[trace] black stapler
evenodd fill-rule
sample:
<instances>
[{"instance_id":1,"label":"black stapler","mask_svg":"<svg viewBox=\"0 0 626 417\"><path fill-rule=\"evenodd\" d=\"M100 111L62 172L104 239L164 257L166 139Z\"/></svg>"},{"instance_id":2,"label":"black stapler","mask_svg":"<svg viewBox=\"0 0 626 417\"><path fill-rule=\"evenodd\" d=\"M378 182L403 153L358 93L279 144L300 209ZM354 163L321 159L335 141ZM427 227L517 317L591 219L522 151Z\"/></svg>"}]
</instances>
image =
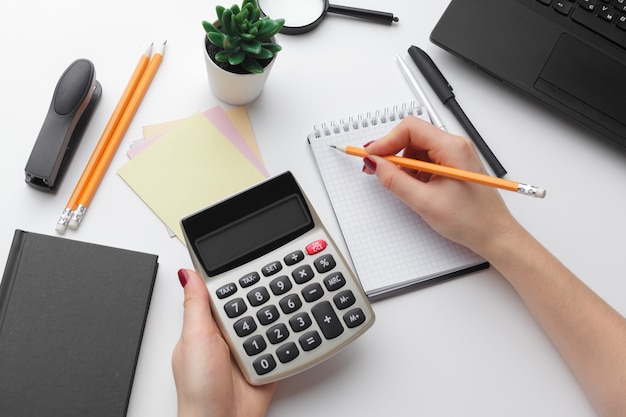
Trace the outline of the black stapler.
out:
<instances>
[{"instance_id":1,"label":"black stapler","mask_svg":"<svg viewBox=\"0 0 626 417\"><path fill-rule=\"evenodd\" d=\"M86 59L78 59L71 64L62 75L57 84L50 107L25 168L25 182L38 190L51 191L56 190L79 141L82 136L90 118L102 93L101 84L95 79L95 69L93 63Z\"/></svg>"}]
</instances>

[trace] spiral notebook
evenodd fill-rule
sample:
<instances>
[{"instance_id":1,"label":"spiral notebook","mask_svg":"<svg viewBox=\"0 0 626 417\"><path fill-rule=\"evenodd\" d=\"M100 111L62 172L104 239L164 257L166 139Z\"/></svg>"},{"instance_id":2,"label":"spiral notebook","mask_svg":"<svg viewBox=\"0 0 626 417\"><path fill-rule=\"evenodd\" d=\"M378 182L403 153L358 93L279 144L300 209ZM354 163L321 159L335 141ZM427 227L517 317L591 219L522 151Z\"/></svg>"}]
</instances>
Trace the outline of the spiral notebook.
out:
<instances>
[{"instance_id":1,"label":"spiral notebook","mask_svg":"<svg viewBox=\"0 0 626 417\"><path fill-rule=\"evenodd\" d=\"M414 103L403 105L316 126L307 138L332 205L356 272L367 295L373 300L402 291L412 289L488 267L488 263L470 250L443 237L430 228L419 216L384 188L376 178L362 173L362 159L344 154L330 147L348 145L361 146L386 134L405 117L409 114L429 120L426 109Z\"/></svg>"}]
</instances>

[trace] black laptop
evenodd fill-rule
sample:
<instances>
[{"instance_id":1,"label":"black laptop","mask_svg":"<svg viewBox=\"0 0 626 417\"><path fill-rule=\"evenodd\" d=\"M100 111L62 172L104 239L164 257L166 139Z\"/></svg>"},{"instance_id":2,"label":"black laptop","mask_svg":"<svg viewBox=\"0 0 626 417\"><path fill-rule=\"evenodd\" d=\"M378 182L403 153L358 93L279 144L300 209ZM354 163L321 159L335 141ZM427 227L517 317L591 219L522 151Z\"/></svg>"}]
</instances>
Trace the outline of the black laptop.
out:
<instances>
[{"instance_id":1,"label":"black laptop","mask_svg":"<svg viewBox=\"0 0 626 417\"><path fill-rule=\"evenodd\" d=\"M527 93L626 149L626 0L452 0L450 4L431 34L431 41L498 79Z\"/></svg>"}]
</instances>

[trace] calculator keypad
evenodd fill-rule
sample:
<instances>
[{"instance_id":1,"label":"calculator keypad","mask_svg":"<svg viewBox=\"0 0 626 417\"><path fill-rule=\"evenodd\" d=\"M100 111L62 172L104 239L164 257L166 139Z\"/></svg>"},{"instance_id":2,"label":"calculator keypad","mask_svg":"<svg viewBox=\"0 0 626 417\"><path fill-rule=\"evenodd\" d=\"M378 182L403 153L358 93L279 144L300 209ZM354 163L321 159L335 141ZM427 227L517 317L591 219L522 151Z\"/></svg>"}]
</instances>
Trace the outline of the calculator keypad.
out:
<instances>
[{"instance_id":1,"label":"calculator keypad","mask_svg":"<svg viewBox=\"0 0 626 417\"><path fill-rule=\"evenodd\" d=\"M316 358L304 356L326 344L363 325L368 318L362 308L353 306L360 304L353 289L363 298L362 293L354 288L357 283L349 282L344 275L346 266L339 264L325 239L315 239L300 249L287 249L287 253L278 259L263 263L259 271L252 271L214 290L214 295L223 302L223 309L230 320L223 323L234 331L233 343L249 358L255 373L259 377L275 372L280 372L280 368L301 362L305 365Z\"/></svg>"}]
</instances>

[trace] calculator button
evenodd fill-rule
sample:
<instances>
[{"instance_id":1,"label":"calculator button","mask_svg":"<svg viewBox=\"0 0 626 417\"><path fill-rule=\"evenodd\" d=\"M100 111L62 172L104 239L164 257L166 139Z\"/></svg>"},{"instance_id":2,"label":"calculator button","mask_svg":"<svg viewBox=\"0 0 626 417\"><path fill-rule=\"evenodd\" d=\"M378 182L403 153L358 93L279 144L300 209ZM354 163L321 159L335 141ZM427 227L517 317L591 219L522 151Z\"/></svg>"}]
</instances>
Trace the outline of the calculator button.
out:
<instances>
[{"instance_id":1,"label":"calculator button","mask_svg":"<svg viewBox=\"0 0 626 417\"><path fill-rule=\"evenodd\" d=\"M312 323L310 316L306 312L302 312L297 314L289 319L289 323L291 327L294 332L299 332L304 330L308 328Z\"/></svg>"},{"instance_id":2,"label":"calculator button","mask_svg":"<svg viewBox=\"0 0 626 417\"><path fill-rule=\"evenodd\" d=\"M360 308L356 308L351 310L343 315L343 319L346 324L349 328L353 328L358 326L365 322L366 316Z\"/></svg>"},{"instance_id":3,"label":"calculator button","mask_svg":"<svg viewBox=\"0 0 626 417\"><path fill-rule=\"evenodd\" d=\"M270 276L275 274L281 270L282 269L282 265L279 261L275 261L266 265L262 268L262 272L265 277Z\"/></svg>"},{"instance_id":4,"label":"calculator button","mask_svg":"<svg viewBox=\"0 0 626 417\"><path fill-rule=\"evenodd\" d=\"M319 300L323 296L324 292L320 284L318 283L312 283L304 288L301 292L304 298L308 302L313 302Z\"/></svg>"},{"instance_id":5,"label":"calculator button","mask_svg":"<svg viewBox=\"0 0 626 417\"><path fill-rule=\"evenodd\" d=\"M281 343L289 337L289 332L287 328L284 324L280 323L270 328L266 333L266 335L271 344L276 344Z\"/></svg>"},{"instance_id":6,"label":"calculator button","mask_svg":"<svg viewBox=\"0 0 626 417\"><path fill-rule=\"evenodd\" d=\"M344 290L333 297L333 300L337 308L341 310L345 309L353 305L356 301L355 297L351 290Z\"/></svg>"},{"instance_id":7,"label":"calculator button","mask_svg":"<svg viewBox=\"0 0 626 417\"><path fill-rule=\"evenodd\" d=\"M276 365L276 361L269 353L258 358L253 362L253 366L258 375L263 375L268 373L275 369Z\"/></svg>"},{"instance_id":8,"label":"calculator button","mask_svg":"<svg viewBox=\"0 0 626 417\"><path fill-rule=\"evenodd\" d=\"M272 323L279 318L279 313L277 309L274 305L270 305L263 308L257 312L257 317L259 321L262 325L267 325Z\"/></svg>"},{"instance_id":9,"label":"calculator button","mask_svg":"<svg viewBox=\"0 0 626 417\"><path fill-rule=\"evenodd\" d=\"M218 298L219 299L223 299L233 294L237 291L237 287L234 283L230 283L225 285L224 285L216 290L216 294Z\"/></svg>"},{"instance_id":10,"label":"calculator button","mask_svg":"<svg viewBox=\"0 0 626 417\"><path fill-rule=\"evenodd\" d=\"M310 331L301 336L298 340L301 346L304 351L309 351L314 349L319 346L322 342L322 338L317 331Z\"/></svg>"},{"instance_id":11,"label":"calculator button","mask_svg":"<svg viewBox=\"0 0 626 417\"><path fill-rule=\"evenodd\" d=\"M299 284L302 284L312 279L314 275L312 268L308 265L304 265L292 271L292 276L295 282Z\"/></svg>"},{"instance_id":12,"label":"calculator button","mask_svg":"<svg viewBox=\"0 0 626 417\"><path fill-rule=\"evenodd\" d=\"M276 350L276 354L278 358L281 363L287 363L299 356L299 351L295 343L291 342L281 346Z\"/></svg>"},{"instance_id":13,"label":"calculator button","mask_svg":"<svg viewBox=\"0 0 626 417\"><path fill-rule=\"evenodd\" d=\"M280 300L279 304L282 310L285 314L289 314L294 312L298 310L302 305L301 301L297 294L291 294Z\"/></svg>"},{"instance_id":14,"label":"calculator button","mask_svg":"<svg viewBox=\"0 0 626 417\"><path fill-rule=\"evenodd\" d=\"M247 295L248 300L252 306L258 306L263 304L268 301L270 297L269 293L265 287L258 287L249 292Z\"/></svg>"},{"instance_id":15,"label":"calculator button","mask_svg":"<svg viewBox=\"0 0 626 417\"><path fill-rule=\"evenodd\" d=\"M264 351L267 345L263 337L259 335L256 335L244 341L243 345L246 352L249 356L253 356Z\"/></svg>"},{"instance_id":16,"label":"calculator button","mask_svg":"<svg viewBox=\"0 0 626 417\"><path fill-rule=\"evenodd\" d=\"M334 258L330 254L326 254L317 258L314 263L316 270L320 273L324 273L329 271L333 269L336 265Z\"/></svg>"},{"instance_id":17,"label":"calculator button","mask_svg":"<svg viewBox=\"0 0 626 417\"><path fill-rule=\"evenodd\" d=\"M320 239L320 240L315 241L306 246L306 251L309 255L313 255L318 253L322 251L326 248L327 244L324 240Z\"/></svg>"},{"instance_id":18,"label":"calculator button","mask_svg":"<svg viewBox=\"0 0 626 417\"><path fill-rule=\"evenodd\" d=\"M315 305L311 310L315 319L326 339L332 339L337 337L343 333L344 329L332 306L328 300Z\"/></svg>"},{"instance_id":19,"label":"calculator button","mask_svg":"<svg viewBox=\"0 0 626 417\"><path fill-rule=\"evenodd\" d=\"M224 309L226 313L229 318L233 318L238 316L244 313L247 309L245 302L242 298L239 298L232 300L225 305L224 304Z\"/></svg>"},{"instance_id":20,"label":"calculator button","mask_svg":"<svg viewBox=\"0 0 626 417\"><path fill-rule=\"evenodd\" d=\"M242 288L245 288L253 285L260 281L260 276L257 272L253 272L246 275L239 279L239 283Z\"/></svg>"},{"instance_id":21,"label":"calculator button","mask_svg":"<svg viewBox=\"0 0 626 417\"><path fill-rule=\"evenodd\" d=\"M341 288L346 284L346 280L341 272L337 272L327 276L324 280L324 284L328 291L333 291L337 290Z\"/></svg>"},{"instance_id":22,"label":"calculator button","mask_svg":"<svg viewBox=\"0 0 626 417\"><path fill-rule=\"evenodd\" d=\"M281 295L289 291L292 287L291 281L288 276L285 275L278 277L271 281L269 285L274 295Z\"/></svg>"},{"instance_id":23,"label":"calculator button","mask_svg":"<svg viewBox=\"0 0 626 417\"><path fill-rule=\"evenodd\" d=\"M247 316L237 321L233 326L238 336L244 337L252 333L256 330L257 326L254 320L251 316Z\"/></svg>"},{"instance_id":24,"label":"calculator button","mask_svg":"<svg viewBox=\"0 0 626 417\"><path fill-rule=\"evenodd\" d=\"M291 253L284 257L283 261L284 261L286 265L290 266L295 264L303 260L304 258L304 253L300 250L298 250Z\"/></svg>"}]
</instances>

